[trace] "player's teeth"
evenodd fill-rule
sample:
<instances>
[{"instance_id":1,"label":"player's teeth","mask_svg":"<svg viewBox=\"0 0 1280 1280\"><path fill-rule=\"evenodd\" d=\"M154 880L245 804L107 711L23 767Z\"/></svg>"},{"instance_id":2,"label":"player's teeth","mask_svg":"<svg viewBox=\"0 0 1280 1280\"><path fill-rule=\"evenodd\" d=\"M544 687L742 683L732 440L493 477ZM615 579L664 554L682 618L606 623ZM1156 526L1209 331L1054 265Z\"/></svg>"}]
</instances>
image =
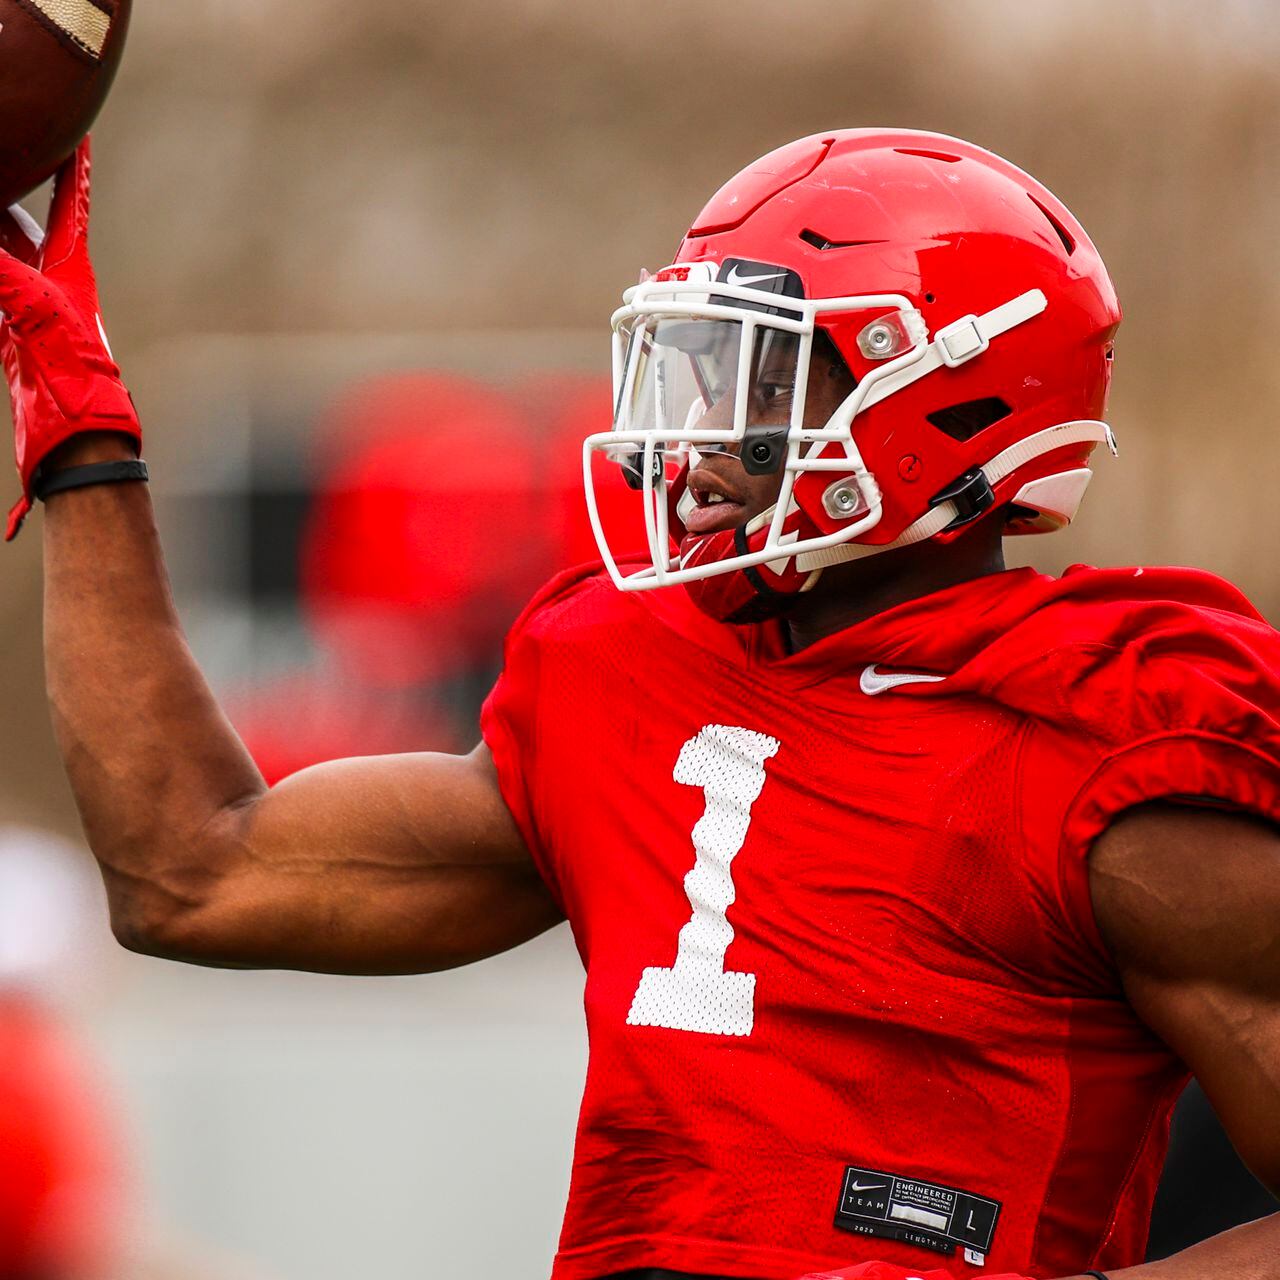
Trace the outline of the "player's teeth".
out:
<instances>
[{"instance_id":1,"label":"player's teeth","mask_svg":"<svg viewBox=\"0 0 1280 1280\"><path fill-rule=\"evenodd\" d=\"M724 495L716 493L712 493L708 495L707 501L708 505L722 502L726 500Z\"/></svg>"}]
</instances>

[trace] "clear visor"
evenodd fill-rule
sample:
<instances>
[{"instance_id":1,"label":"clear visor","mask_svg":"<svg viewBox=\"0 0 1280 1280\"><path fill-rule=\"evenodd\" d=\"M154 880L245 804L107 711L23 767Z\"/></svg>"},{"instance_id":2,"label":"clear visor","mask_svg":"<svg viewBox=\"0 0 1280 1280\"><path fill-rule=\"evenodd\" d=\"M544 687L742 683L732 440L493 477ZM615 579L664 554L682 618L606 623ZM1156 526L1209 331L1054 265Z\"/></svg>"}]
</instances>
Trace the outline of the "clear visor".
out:
<instances>
[{"instance_id":1,"label":"clear visor","mask_svg":"<svg viewBox=\"0 0 1280 1280\"><path fill-rule=\"evenodd\" d=\"M679 466L695 443L703 453L727 448L752 426L788 426L797 398L801 348L809 346L807 335L727 319L650 315L637 317L624 337L626 345L613 430L634 438L637 432L655 437L656 455ZM609 451L635 488L643 484L643 450L621 442Z\"/></svg>"}]
</instances>

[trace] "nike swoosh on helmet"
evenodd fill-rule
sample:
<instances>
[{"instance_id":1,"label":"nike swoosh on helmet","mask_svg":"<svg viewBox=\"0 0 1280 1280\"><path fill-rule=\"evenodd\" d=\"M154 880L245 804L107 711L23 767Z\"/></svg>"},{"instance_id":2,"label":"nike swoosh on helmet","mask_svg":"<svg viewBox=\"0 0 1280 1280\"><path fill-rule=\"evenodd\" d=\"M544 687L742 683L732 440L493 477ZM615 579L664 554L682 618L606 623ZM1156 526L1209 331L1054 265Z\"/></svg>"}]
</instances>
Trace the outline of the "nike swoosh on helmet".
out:
<instances>
[{"instance_id":1,"label":"nike swoosh on helmet","mask_svg":"<svg viewBox=\"0 0 1280 1280\"><path fill-rule=\"evenodd\" d=\"M769 280L785 278L786 272L777 272L761 275L745 276L740 274L740 269L736 264L730 271L724 283L737 286L748 286L758 284Z\"/></svg>"}]
</instances>

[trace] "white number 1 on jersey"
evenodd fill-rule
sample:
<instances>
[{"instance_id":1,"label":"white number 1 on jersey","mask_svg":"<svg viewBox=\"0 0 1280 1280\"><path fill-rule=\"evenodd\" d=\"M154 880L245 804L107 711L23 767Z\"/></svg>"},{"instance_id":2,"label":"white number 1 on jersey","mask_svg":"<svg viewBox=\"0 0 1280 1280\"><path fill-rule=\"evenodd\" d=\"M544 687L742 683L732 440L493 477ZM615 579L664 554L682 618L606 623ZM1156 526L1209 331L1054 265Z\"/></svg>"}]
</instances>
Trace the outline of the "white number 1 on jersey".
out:
<instances>
[{"instance_id":1,"label":"white number 1 on jersey","mask_svg":"<svg viewBox=\"0 0 1280 1280\"><path fill-rule=\"evenodd\" d=\"M735 934L725 912L736 898L730 865L745 842L753 805L765 784L764 763L779 751L779 740L741 727L708 725L682 747L673 775L676 782L704 790L706 808L691 832L697 859L683 882L693 916L680 930L674 966L645 968L626 1019L629 1025L650 1026L709 1034L750 1035L753 1029L756 974L724 970L726 951Z\"/></svg>"}]
</instances>

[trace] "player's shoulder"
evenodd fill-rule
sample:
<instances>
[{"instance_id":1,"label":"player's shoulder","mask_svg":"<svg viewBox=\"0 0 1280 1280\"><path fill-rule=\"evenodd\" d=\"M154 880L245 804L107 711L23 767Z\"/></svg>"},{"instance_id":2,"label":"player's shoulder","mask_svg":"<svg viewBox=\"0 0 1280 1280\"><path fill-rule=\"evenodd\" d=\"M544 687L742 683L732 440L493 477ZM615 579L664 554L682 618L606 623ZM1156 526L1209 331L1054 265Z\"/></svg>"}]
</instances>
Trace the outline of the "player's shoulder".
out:
<instances>
[{"instance_id":1,"label":"player's shoulder","mask_svg":"<svg viewBox=\"0 0 1280 1280\"><path fill-rule=\"evenodd\" d=\"M512 626L508 636L508 651L513 645L597 646L607 636L616 643L645 634L667 652L672 646L686 642L713 652L736 653L732 630L702 615L682 589L635 592L619 590L602 563L594 562L570 568L556 575L534 595ZM638 559L635 563L619 561L621 571L649 563Z\"/></svg>"},{"instance_id":2,"label":"player's shoulder","mask_svg":"<svg viewBox=\"0 0 1280 1280\"><path fill-rule=\"evenodd\" d=\"M1257 713L1273 721L1280 718L1280 636L1236 586L1206 571L1177 568L1098 569L1075 565L1050 585L1001 646L989 674L1006 699L1026 703L1041 711L1056 706L1078 724L1090 725L1106 735L1201 724L1229 731Z\"/></svg>"},{"instance_id":3,"label":"player's shoulder","mask_svg":"<svg viewBox=\"0 0 1280 1280\"><path fill-rule=\"evenodd\" d=\"M616 633L620 630L644 625L646 611L637 607L634 596L618 590L601 562L592 562L567 569L557 574L536 592L512 625L507 638L508 653L516 646L573 646L600 644L604 632Z\"/></svg>"},{"instance_id":4,"label":"player's shoulder","mask_svg":"<svg viewBox=\"0 0 1280 1280\"><path fill-rule=\"evenodd\" d=\"M592 562L571 567L556 574L533 595L513 624L512 632L524 634L553 631L559 627L570 625L577 619L615 611L618 593L612 584L602 563Z\"/></svg>"},{"instance_id":5,"label":"player's shoulder","mask_svg":"<svg viewBox=\"0 0 1280 1280\"><path fill-rule=\"evenodd\" d=\"M1205 570L1169 567L1105 569L1074 565L1058 579L1037 610L1031 630L1039 633L1034 641L1048 651L1111 654L1152 666L1207 665L1274 666L1280 649L1280 636L1237 586Z\"/></svg>"}]
</instances>

